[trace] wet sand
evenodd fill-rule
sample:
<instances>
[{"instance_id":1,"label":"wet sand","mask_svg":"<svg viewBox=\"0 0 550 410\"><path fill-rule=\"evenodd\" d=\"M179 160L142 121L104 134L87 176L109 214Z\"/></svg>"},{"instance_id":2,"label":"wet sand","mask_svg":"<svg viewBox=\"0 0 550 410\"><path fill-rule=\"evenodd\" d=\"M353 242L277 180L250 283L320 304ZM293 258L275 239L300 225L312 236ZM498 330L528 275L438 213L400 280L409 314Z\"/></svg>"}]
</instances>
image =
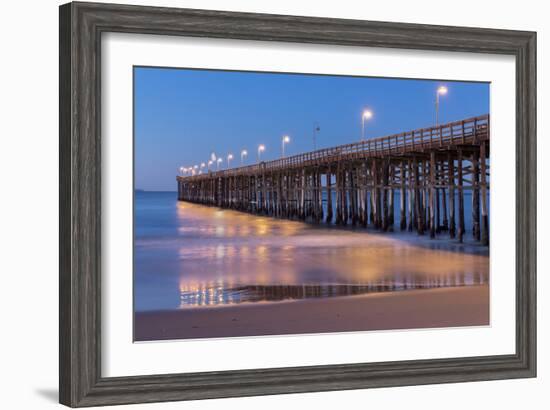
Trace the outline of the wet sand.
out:
<instances>
[{"instance_id":1,"label":"wet sand","mask_svg":"<svg viewBox=\"0 0 550 410\"><path fill-rule=\"evenodd\" d=\"M429 328L489 325L489 285L477 285L420 290L411 290L329 298L270 303L266 302L246 303L230 306L196 307L189 309L139 312L135 313L135 341L140 341L221 337L293 334L399 329Z\"/></svg>"}]
</instances>

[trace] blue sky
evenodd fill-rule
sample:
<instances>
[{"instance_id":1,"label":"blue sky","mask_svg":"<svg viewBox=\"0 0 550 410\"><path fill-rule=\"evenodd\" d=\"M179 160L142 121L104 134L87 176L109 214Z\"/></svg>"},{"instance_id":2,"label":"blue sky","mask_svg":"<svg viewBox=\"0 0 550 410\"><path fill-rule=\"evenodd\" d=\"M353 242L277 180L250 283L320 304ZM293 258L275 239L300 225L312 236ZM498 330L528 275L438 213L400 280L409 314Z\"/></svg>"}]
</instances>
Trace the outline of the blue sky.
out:
<instances>
[{"instance_id":1,"label":"blue sky","mask_svg":"<svg viewBox=\"0 0 550 410\"><path fill-rule=\"evenodd\" d=\"M435 93L438 85L448 86L448 94L441 97L439 118L441 123L489 113L489 84L462 82L289 74L134 67L135 187L139 189L163 191L176 191L175 177L180 166L191 166L208 160L212 151L225 158L229 152L235 156L232 165L239 165L241 149L248 149L248 163L256 162L256 149L260 143L267 146L261 160L277 159L281 154L281 137L286 134L292 139L285 149L286 156L313 150L313 125L318 122L320 129L316 139L318 148L353 142L361 139L361 112L368 107L375 115L366 123L366 138L373 138L431 125L435 123Z\"/></svg>"}]
</instances>

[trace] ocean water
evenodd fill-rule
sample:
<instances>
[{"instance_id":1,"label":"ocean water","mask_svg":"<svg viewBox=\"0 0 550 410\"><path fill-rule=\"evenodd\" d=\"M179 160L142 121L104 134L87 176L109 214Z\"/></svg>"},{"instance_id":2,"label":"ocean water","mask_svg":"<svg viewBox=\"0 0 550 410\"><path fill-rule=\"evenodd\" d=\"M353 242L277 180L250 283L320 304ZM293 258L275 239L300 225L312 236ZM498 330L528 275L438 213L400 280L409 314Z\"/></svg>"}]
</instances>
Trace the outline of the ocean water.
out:
<instances>
[{"instance_id":1,"label":"ocean water","mask_svg":"<svg viewBox=\"0 0 550 410\"><path fill-rule=\"evenodd\" d=\"M467 242L461 245L444 233L432 241L427 235L421 237L414 233L400 233L397 225L395 233L379 233L370 229L317 226L301 222L259 216L177 201L175 192L145 192L137 191L135 195L134 212L134 303L136 311L187 309L208 306L227 306L242 303L274 303L291 300L351 296L358 294L480 284L489 282L489 261L488 248L473 242L471 232L470 203L469 196L465 197L466 213ZM398 193L395 197L395 221L399 224Z\"/></svg>"}]
</instances>

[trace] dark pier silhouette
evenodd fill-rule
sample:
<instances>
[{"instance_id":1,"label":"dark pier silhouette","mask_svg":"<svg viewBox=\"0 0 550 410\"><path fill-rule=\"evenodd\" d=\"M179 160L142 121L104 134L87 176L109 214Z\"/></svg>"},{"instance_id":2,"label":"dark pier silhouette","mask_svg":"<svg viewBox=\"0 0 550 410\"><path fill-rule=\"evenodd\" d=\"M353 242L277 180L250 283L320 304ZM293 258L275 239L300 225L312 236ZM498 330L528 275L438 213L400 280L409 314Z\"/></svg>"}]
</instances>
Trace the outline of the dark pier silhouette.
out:
<instances>
[{"instance_id":1,"label":"dark pier silhouette","mask_svg":"<svg viewBox=\"0 0 550 410\"><path fill-rule=\"evenodd\" d=\"M361 226L383 231L392 231L398 217L400 230L416 231L420 234L428 233L432 238L444 231L462 243L465 235L464 204L464 191L472 191L472 236L485 245L489 245L489 228L488 207L490 128L489 114L475 117L440 125L328 148L246 166L190 176L177 176L179 200L268 216L300 220L318 224L323 222L331 224ZM395 191L399 192L399 215L394 215Z\"/></svg>"}]
</instances>

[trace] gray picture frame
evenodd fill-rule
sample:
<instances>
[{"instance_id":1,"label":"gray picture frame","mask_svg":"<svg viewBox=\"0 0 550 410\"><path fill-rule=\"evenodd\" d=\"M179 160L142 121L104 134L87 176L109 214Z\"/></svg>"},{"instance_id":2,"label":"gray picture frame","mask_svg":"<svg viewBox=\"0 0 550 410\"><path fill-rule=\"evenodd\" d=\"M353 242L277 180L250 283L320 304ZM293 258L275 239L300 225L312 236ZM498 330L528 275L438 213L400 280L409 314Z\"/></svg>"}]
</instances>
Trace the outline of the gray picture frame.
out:
<instances>
[{"instance_id":1,"label":"gray picture frame","mask_svg":"<svg viewBox=\"0 0 550 410\"><path fill-rule=\"evenodd\" d=\"M60 232L59 277L60 403L74 407L290 393L534 377L536 373L536 33L532 32L275 15L241 13L77 2L60 6L60 176ZM107 378L101 376L101 210L101 35L109 32L204 37L389 48L503 54L515 56L516 62L516 252L516 352L508 355L282 368L173 374L162 374Z\"/></svg>"}]
</instances>

